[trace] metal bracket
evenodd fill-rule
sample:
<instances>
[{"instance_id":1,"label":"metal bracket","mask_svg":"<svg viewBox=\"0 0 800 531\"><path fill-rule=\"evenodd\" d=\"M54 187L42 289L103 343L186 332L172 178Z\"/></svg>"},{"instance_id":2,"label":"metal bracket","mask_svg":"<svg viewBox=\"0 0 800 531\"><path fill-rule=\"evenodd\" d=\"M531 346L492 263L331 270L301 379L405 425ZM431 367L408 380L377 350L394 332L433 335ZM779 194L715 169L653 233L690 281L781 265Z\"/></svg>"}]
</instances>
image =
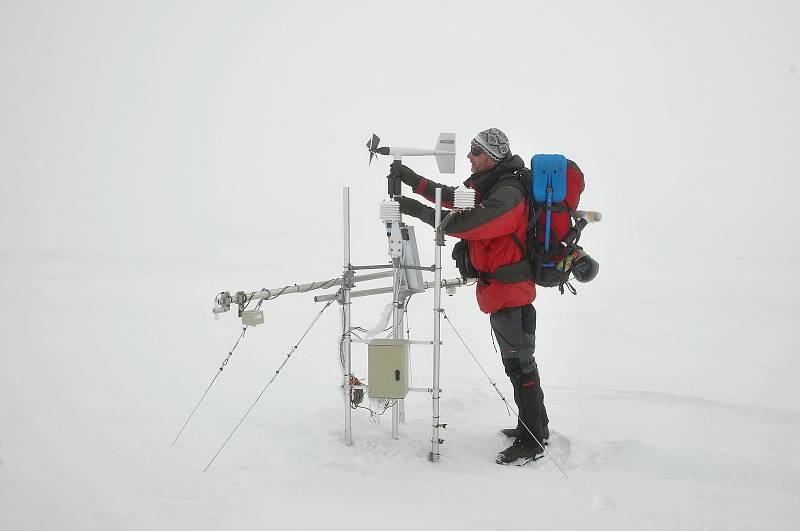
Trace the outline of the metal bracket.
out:
<instances>
[{"instance_id":1,"label":"metal bracket","mask_svg":"<svg viewBox=\"0 0 800 531\"><path fill-rule=\"evenodd\" d=\"M350 265L349 268L352 271L364 270L377 269L390 269L394 267L392 263L387 264L365 265L360 266L356 266Z\"/></svg>"},{"instance_id":2,"label":"metal bracket","mask_svg":"<svg viewBox=\"0 0 800 531\"><path fill-rule=\"evenodd\" d=\"M229 292L220 292L215 298L215 306L211 309L216 319L221 314L230 310L230 304L232 303L232 299Z\"/></svg>"},{"instance_id":3,"label":"metal bracket","mask_svg":"<svg viewBox=\"0 0 800 531\"><path fill-rule=\"evenodd\" d=\"M453 210L447 214L447 215L435 229L435 235L436 233L435 241L437 246L445 246L444 236L445 236L444 230L451 220L453 214Z\"/></svg>"},{"instance_id":4,"label":"metal bracket","mask_svg":"<svg viewBox=\"0 0 800 531\"><path fill-rule=\"evenodd\" d=\"M235 301L238 307L238 317L242 317L242 313L247 299L247 295L242 291L236 292Z\"/></svg>"},{"instance_id":5,"label":"metal bracket","mask_svg":"<svg viewBox=\"0 0 800 531\"><path fill-rule=\"evenodd\" d=\"M416 266L402 265L402 264L398 266L399 269L416 270L435 272L435 265L427 266Z\"/></svg>"}]
</instances>

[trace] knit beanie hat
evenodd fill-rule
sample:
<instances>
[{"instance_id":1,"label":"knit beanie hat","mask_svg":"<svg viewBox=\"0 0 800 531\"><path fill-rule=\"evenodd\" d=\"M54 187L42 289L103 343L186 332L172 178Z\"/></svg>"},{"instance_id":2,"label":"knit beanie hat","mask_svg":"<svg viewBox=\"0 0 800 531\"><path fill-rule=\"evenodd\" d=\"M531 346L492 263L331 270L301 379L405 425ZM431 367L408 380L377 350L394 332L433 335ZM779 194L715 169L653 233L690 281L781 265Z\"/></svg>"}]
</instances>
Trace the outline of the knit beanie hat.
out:
<instances>
[{"instance_id":1,"label":"knit beanie hat","mask_svg":"<svg viewBox=\"0 0 800 531\"><path fill-rule=\"evenodd\" d=\"M510 154L509 142L505 134L500 130L496 128L492 128L479 132L471 142L471 146L477 146L496 164L507 158Z\"/></svg>"}]
</instances>

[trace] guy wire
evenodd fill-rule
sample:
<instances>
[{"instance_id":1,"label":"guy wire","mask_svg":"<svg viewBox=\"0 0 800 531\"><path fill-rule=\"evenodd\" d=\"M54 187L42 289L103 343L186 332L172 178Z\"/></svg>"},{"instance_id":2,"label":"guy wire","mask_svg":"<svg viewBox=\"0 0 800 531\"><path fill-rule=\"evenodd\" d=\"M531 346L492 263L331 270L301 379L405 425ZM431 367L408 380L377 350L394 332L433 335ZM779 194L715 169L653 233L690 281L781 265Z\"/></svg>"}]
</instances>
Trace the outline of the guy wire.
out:
<instances>
[{"instance_id":1,"label":"guy wire","mask_svg":"<svg viewBox=\"0 0 800 531\"><path fill-rule=\"evenodd\" d=\"M249 325L245 325L242 330L233 347L229 352L225 359L221 363L219 368L199 400L179 431L175 438L169 446L173 447L184 430L193 416L208 393L210 389L226 366L239 343L245 335ZM261 299L257 304L256 309L260 309L264 299ZM247 302L245 306L249 305L251 298Z\"/></svg>"},{"instance_id":2,"label":"guy wire","mask_svg":"<svg viewBox=\"0 0 800 531\"><path fill-rule=\"evenodd\" d=\"M441 311L445 320L446 320L471 356L505 404L507 408L514 412L520 422L534 439L544 452L553 462L565 478L568 479L568 477L555 458L549 453L545 447L531 431L521 418L518 412L514 407L510 405L505 397L500 391L496 384L491 378L462 337L456 329L443 308Z\"/></svg>"},{"instance_id":3,"label":"guy wire","mask_svg":"<svg viewBox=\"0 0 800 531\"><path fill-rule=\"evenodd\" d=\"M204 469L205 473L227 444L239 427L244 421L266 390L271 385L297 348L319 319L323 313L336 299L334 298L327 302L313 320L297 342L290 350L284 360L250 406Z\"/></svg>"}]
</instances>

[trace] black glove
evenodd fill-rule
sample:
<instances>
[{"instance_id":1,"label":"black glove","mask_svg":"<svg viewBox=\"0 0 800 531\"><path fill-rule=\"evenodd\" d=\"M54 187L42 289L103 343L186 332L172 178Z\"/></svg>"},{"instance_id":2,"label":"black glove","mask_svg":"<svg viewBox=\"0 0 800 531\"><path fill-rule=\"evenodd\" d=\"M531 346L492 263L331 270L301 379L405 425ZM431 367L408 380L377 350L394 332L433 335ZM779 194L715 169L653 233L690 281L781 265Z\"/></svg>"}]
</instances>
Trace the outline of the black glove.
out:
<instances>
[{"instance_id":1,"label":"black glove","mask_svg":"<svg viewBox=\"0 0 800 531\"><path fill-rule=\"evenodd\" d=\"M394 197L400 203L400 210L402 214L410 215L410 216L421 219L422 214L429 208L418 201L404 196Z\"/></svg>"},{"instance_id":2,"label":"black glove","mask_svg":"<svg viewBox=\"0 0 800 531\"><path fill-rule=\"evenodd\" d=\"M412 188L412 191L416 189L420 183L421 177L412 170L406 166L401 164L400 167L400 173L401 181Z\"/></svg>"}]
</instances>

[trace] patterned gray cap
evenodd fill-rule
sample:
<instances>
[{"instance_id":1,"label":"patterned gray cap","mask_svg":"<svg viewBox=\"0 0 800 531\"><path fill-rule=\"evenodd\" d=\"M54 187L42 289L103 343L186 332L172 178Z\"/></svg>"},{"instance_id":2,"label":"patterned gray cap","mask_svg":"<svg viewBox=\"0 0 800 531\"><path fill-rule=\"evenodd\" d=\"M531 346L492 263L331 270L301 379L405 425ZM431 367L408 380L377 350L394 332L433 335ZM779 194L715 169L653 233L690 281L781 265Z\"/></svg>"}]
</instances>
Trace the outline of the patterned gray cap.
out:
<instances>
[{"instance_id":1,"label":"patterned gray cap","mask_svg":"<svg viewBox=\"0 0 800 531\"><path fill-rule=\"evenodd\" d=\"M480 132L476 135L471 144L480 148L494 163L498 163L510 156L509 142L505 134L500 130L496 128L491 128Z\"/></svg>"}]
</instances>

